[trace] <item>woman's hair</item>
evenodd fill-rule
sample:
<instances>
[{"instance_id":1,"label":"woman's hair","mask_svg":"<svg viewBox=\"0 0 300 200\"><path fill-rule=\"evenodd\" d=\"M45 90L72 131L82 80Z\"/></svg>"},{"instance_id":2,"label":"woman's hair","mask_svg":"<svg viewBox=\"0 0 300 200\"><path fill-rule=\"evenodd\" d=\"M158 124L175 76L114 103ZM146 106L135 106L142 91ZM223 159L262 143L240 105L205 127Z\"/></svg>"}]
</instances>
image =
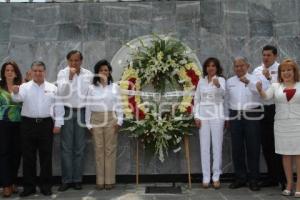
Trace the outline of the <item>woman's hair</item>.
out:
<instances>
[{"instance_id":1,"label":"woman's hair","mask_svg":"<svg viewBox=\"0 0 300 200\"><path fill-rule=\"evenodd\" d=\"M217 76L223 77L223 69L220 64L220 62L217 58L211 57L210 57L206 59L203 65L203 77L204 77L208 75L207 70L208 65L212 62L216 67L217 70L216 73Z\"/></svg>"},{"instance_id":2,"label":"woman's hair","mask_svg":"<svg viewBox=\"0 0 300 200\"><path fill-rule=\"evenodd\" d=\"M112 66L111 65L107 60L104 59L99 61L95 64L94 68L94 72L95 74L93 80L93 85L98 86L100 82L100 78L98 74L101 68L101 67L106 66L108 67L109 71L109 75L107 81L107 83L108 85L112 83L113 81L112 75L111 74L112 70Z\"/></svg>"},{"instance_id":3,"label":"woman's hair","mask_svg":"<svg viewBox=\"0 0 300 200\"><path fill-rule=\"evenodd\" d=\"M283 78L282 80L281 75L282 68L287 67L289 66L293 68L294 76L294 80L295 82L299 82L299 70L296 62L292 59L284 59L280 64L278 70L278 82L281 83L283 82Z\"/></svg>"},{"instance_id":4,"label":"woman's hair","mask_svg":"<svg viewBox=\"0 0 300 200\"><path fill-rule=\"evenodd\" d=\"M6 90L8 89L7 86L6 78L5 75L5 71L7 66L10 65L12 66L16 75L16 77L14 79L14 84L17 85L21 85L22 81L22 75L18 66L15 61L9 61L5 62L2 66L1 70L1 74L0 87Z\"/></svg>"}]
</instances>

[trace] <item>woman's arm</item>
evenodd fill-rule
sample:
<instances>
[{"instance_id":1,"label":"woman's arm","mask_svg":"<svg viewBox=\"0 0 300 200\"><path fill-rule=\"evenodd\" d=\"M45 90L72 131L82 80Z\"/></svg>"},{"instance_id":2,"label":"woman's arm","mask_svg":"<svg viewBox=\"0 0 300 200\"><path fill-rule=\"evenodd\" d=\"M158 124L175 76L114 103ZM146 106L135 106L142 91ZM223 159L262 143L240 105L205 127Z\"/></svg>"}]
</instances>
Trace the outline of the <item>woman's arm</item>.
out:
<instances>
[{"instance_id":1,"label":"woman's arm","mask_svg":"<svg viewBox=\"0 0 300 200\"><path fill-rule=\"evenodd\" d=\"M259 94L263 99L268 100L274 97L274 86L272 85L265 91L263 90L263 86L261 81L260 81L256 83L256 87Z\"/></svg>"}]
</instances>

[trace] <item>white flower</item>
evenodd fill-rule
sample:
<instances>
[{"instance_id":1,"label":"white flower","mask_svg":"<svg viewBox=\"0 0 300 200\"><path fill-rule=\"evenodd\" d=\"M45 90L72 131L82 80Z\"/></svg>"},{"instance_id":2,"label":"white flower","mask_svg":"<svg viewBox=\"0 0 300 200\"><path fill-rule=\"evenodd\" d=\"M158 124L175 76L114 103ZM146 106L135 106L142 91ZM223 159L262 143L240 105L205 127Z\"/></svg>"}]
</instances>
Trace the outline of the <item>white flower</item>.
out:
<instances>
[{"instance_id":1,"label":"white flower","mask_svg":"<svg viewBox=\"0 0 300 200\"><path fill-rule=\"evenodd\" d=\"M181 147L177 147L179 148L173 150L174 153L176 153L180 151L181 149Z\"/></svg>"},{"instance_id":2,"label":"white flower","mask_svg":"<svg viewBox=\"0 0 300 200\"><path fill-rule=\"evenodd\" d=\"M181 61L180 59L179 64L183 65L187 64L187 60L185 59L182 60Z\"/></svg>"}]
</instances>

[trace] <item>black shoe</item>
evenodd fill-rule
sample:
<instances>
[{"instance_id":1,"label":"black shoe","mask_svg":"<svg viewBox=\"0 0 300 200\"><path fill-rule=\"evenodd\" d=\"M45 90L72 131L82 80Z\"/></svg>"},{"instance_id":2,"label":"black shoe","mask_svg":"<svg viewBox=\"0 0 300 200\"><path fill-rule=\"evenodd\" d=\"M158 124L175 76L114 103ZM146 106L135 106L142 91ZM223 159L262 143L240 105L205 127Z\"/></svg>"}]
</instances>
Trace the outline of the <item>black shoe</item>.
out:
<instances>
[{"instance_id":1,"label":"black shoe","mask_svg":"<svg viewBox=\"0 0 300 200\"><path fill-rule=\"evenodd\" d=\"M240 188L246 186L246 182L241 181L237 180L235 181L229 185L230 190L231 189L235 189Z\"/></svg>"},{"instance_id":2,"label":"black shoe","mask_svg":"<svg viewBox=\"0 0 300 200\"><path fill-rule=\"evenodd\" d=\"M271 187L278 186L278 182L273 180L267 179L269 180L265 180L258 183L259 186L262 187Z\"/></svg>"},{"instance_id":3,"label":"black shoe","mask_svg":"<svg viewBox=\"0 0 300 200\"><path fill-rule=\"evenodd\" d=\"M250 190L255 191L259 191L260 189L260 188L257 182L255 181L251 181L249 184L249 186Z\"/></svg>"},{"instance_id":4,"label":"black shoe","mask_svg":"<svg viewBox=\"0 0 300 200\"><path fill-rule=\"evenodd\" d=\"M36 193L36 190L34 189L29 189L31 190L27 189L23 189L25 190L21 193L20 194L19 196L22 197L26 197Z\"/></svg>"},{"instance_id":5,"label":"black shoe","mask_svg":"<svg viewBox=\"0 0 300 200\"><path fill-rule=\"evenodd\" d=\"M82 186L80 182L76 183L74 183L74 189L77 190L81 190L82 188Z\"/></svg>"},{"instance_id":6,"label":"black shoe","mask_svg":"<svg viewBox=\"0 0 300 200\"><path fill-rule=\"evenodd\" d=\"M44 196L48 196L52 195L52 193L51 189L41 189L41 191L40 191Z\"/></svg>"},{"instance_id":7,"label":"black shoe","mask_svg":"<svg viewBox=\"0 0 300 200\"><path fill-rule=\"evenodd\" d=\"M60 185L58 189L58 191L61 191L62 192L67 190L72 187L71 183L64 183Z\"/></svg>"},{"instance_id":8,"label":"black shoe","mask_svg":"<svg viewBox=\"0 0 300 200\"><path fill-rule=\"evenodd\" d=\"M281 191L284 191L286 188L286 182L282 181L283 182L280 182Z\"/></svg>"}]
</instances>

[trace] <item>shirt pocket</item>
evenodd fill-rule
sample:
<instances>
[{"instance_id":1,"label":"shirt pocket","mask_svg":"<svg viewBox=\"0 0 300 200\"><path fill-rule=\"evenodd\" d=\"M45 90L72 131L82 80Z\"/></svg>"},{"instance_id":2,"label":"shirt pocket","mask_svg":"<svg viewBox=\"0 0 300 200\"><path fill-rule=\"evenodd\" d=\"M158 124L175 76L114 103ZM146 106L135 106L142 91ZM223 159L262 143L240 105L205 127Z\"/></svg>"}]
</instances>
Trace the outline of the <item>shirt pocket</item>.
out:
<instances>
[{"instance_id":1,"label":"shirt pocket","mask_svg":"<svg viewBox=\"0 0 300 200\"><path fill-rule=\"evenodd\" d=\"M45 97L45 103L49 104L47 105L53 105L51 104L55 102L56 94L54 90L46 90L44 91Z\"/></svg>"}]
</instances>

